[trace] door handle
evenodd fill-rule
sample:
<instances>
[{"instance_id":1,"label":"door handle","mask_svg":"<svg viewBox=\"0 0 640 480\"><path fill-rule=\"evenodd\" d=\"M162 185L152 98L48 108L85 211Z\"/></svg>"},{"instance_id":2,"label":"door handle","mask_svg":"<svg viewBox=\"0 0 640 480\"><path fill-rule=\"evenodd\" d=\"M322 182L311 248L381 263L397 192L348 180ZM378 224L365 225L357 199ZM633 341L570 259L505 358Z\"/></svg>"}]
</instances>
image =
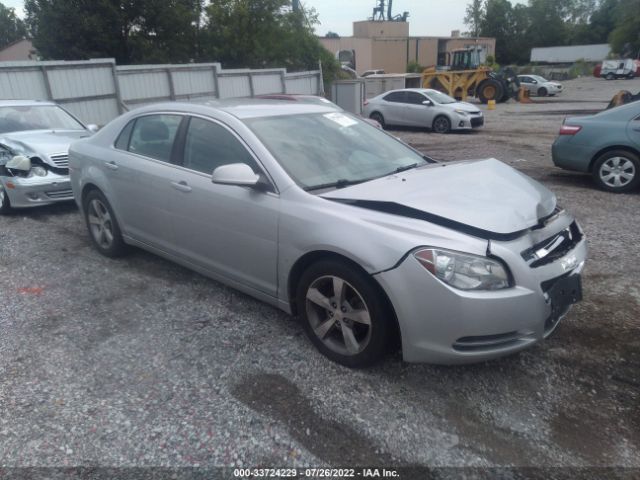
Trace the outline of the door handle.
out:
<instances>
[{"instance_id":1,"label":"door handle","mask_svg":"<svg viewBox=\"0 0 640 480\"><path fill-rule=\"evenodd\" d=\"M170 182L173 188L179 191L187 193L192 191L192 188L188 185L186 181L182 181L178 182L173 181L171 182Z\"/></svg>"},{"instance_id":2,"label":"door handle","mask_svg":"<svg viewBox=\"0 0 640 480\"><path fill-rule=\"evenodd\" d=\"M117 165L114 161L109 161L111 162L105 162L105 166L109 169L114 171L119 169Z\"/></svg>"}]
</instances>

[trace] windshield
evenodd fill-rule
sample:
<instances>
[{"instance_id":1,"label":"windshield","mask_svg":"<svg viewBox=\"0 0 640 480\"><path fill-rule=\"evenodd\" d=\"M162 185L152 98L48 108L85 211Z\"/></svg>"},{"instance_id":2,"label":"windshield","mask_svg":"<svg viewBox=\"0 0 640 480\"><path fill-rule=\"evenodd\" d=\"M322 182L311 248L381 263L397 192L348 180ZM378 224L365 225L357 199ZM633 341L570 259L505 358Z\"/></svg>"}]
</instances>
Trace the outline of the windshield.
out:
<instances>
[{"instance_id":1,"label":"windshield","mask_svg":"<svg viewBox=\"0 0 640 480\"><path fill-rule=\"evenodd\" d=\"M456 101L455 99L443 93L436 91L427 91L429 92L425 92L430 99L434 102L440 104L446 104L455 103Z\"/></svg>"},{"instance_id":2,"label":"windshield","mask_svg":"<svg viewBox=\"0 0 640 480\"><path fill-rule=\"evenodd\" d=\"M415 151L374 127L345 113L335 112L334 113L265 117L249 119L244 121L260 139L296 183L308 190L345 186L350 184L363 182L391 174L397 171L424 165L429 161Z\"/></svg>"},{"instance_id":3,"label":"windshield","mask_svg":"<svg viewBox=\"0 0 640 480\"><path fill-rule=\"evenodd\" d=\"M85 127L60 107L53 105L35 105L33 106L0 106L0 134L13 132L35 130L74 130L83 129Z\"/></svg>"}]
</instances>

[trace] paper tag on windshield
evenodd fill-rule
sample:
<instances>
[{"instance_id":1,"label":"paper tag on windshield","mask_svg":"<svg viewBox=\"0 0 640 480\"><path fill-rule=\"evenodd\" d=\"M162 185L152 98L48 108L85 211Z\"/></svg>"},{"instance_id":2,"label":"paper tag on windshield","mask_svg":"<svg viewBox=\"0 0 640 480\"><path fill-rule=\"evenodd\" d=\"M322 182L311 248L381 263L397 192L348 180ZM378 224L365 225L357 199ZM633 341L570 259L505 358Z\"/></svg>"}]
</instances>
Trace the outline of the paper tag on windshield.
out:
<instances>
[{"instance_id":1,"label":"paper tag on windshield","mask_svg":"<svg viewBox=\"0 0 640 480\"><path fill-rule=\"evenodd\" d=\"M343 127L349 127L357 124L358 122L341 113L338 112L334 113L329 113L324 115L324 117L334 122Z\"/></svg>"}]
</instances>

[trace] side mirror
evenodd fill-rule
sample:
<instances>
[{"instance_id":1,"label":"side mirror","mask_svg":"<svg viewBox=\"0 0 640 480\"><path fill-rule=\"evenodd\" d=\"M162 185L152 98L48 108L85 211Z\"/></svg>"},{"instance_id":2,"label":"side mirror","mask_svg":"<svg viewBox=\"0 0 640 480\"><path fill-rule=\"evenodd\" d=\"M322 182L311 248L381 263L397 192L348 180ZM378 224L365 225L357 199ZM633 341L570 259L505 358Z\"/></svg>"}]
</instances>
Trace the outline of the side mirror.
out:
<instances>
[{"instance_id":1,"label":"side mirror","mask_svg":"<svg viewBox=\"0 0 640 480\"><path fill-rule=\"evenodd\" d=\"M28 157L20 155L14 157L5 164L6 169L28 172L30 171L32 166L31 161Z\"/></svg>"},{"instance_id":2,"label":"side mirror","mask_svg":"<svg viewBox=\"0 0 640 480\"><path fill-rule=\"evenodd\" d=\"M212 174L212 182L216 184L255 187L258 183L260 179L259 175L255 173L251 167L244 163L237 163L235 164L230 164L217 167Z\"/></svg>"},{"instance_id":3,"label":"side mirror","mask_svg":"<svg viewBox=\"0 0 640 480\"><path fill-rule=\"evenodd\" d=\"M537 84L538 82L536 80L532 80L531 84L532 83L533 84Z\"/></svg>"},{"instance_id":4,"label":"side mirror","mask_svg":"<svg viewBox=\"0 0 640 480\"><path fill-rule=\"evenodd\" d=\"M94 124L88 124L90 125L86 125L87 130L93 133L97 132L99 129L98 125Z\"/></svg>"},{"instance_id":5,"label":"side mirror","mask_svg":"<svg viewBox=\"0 0 640 480\"><path fill-rule=\"evenodd\" d=\"M429 100L426 100L422 102L423 105L428 106L433 106L433 102Z\"/></svg>"}]
</instances>

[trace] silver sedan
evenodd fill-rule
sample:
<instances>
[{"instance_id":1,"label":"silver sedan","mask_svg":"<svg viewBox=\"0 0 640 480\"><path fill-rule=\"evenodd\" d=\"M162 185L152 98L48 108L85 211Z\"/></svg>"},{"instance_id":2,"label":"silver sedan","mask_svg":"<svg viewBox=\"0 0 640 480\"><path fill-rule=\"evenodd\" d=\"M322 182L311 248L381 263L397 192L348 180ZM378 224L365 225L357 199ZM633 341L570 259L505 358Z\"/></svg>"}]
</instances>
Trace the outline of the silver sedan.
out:
<instances>
[{"instance_id":1,"label":"silver sedan","mask_svg":"<svg viewBox=\"0 0 640 480\"><path fill-rule=\"evenodd\" d=\"M68 171L68 149L71 142L90 135L98 127L92 126L86 127L78 120L58 105L48 102L19 100L21 101L0 101L0 214L6 213L12 208L30 207L49 204L57 202L73 200Z\"/></svg>"},{"instance_id":2,"label":"silver sedan","mask_svg":"<svg viewBox=\"0 0 640 480\"><path fill-rule=\"evenodd\" d=\"M440 164L358 118L320 104L249 100L204 105L169 103L137 109L114 120L93 137L73 144L70 151L72 189L85 218L91 240L100 253L113 257L125 253L129 245L141 247L229 285L299 317L312 343L330 359L353 368L378 361L390 348L400 346L406 361L450 364L481 361L522 350L551 334L572 305L581 299L580 275L587 254L583 233L571 215L557 206L555 196L541 185L495 159Z\"/></svg>"},{"instance_id":3,"label":"silver sedan","mask_svg":"<svg viewBox=\"0 0 640 480\"><path fill-rule=\"evenodd\" d=\"M464 102L459 102L446 94L430 89L404 89L389 91L364 102L363 116L376 120L384 127L392 125L399 126L407 126L428 128L437 133L447 133L458 130L470 130L484 126L484 116L477 106Z\"/></svg>"}]
</instances>

